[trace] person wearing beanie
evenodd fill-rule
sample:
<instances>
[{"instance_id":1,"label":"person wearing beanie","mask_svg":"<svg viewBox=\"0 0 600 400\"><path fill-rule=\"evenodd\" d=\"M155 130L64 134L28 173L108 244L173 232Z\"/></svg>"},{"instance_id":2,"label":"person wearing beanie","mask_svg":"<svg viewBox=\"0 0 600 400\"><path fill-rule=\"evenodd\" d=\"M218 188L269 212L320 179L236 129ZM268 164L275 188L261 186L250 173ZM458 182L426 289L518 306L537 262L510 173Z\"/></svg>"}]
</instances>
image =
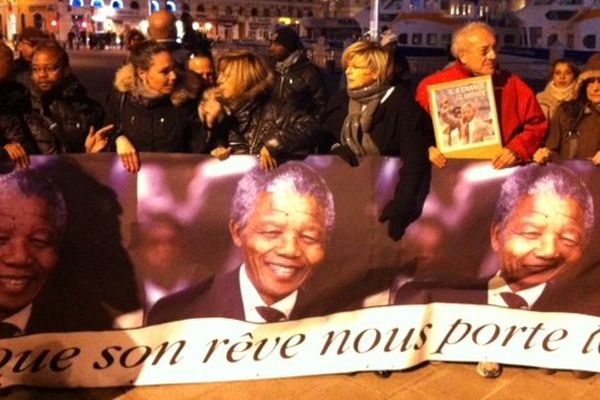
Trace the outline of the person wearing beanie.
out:
<instances>
[{"instance_id":1,"label":"person wearing beanie","mask_svg":"<svg viewBox=\"0 0 600 400\"><path fill-rule=\"evenodd\" d=\"M302 42L295 30L286 26L277 29L273 34L269 51L270 57L275 63L275 83L273 87L273 97L277 100L289 103L293 108L307 113L320 120L328 99L324 80L318 67L313 64L306 56Z\"/></svg>"},{"instance_id":2,"label":"person wearing beanie","mask_svg":"<svg viewBox=\"0 0 600 400\"><path fill-rule=\"evenodd\" d=\"M34 27L25 27L18 36L18 39L16 49L20 55L14 62L12 80L15 81L28 88L30 87L30 81L29 77L30 73L31 63L33 56L35 46L39 43L45 40L49 40L50 36L46 33Z\"/></svg>"},{"instance_id":3,"label":"person wearing beanie","mask_svg":"<svg viewBox=\"0 0 600 400\"><path fill-rule=\"evenodd\" d=\"M381 35L380 44L389 55L390 69L390 77L392 86L402 85L406 90L411 90L410 68L407 60L403 54L402 50L398 45L398 37L391 29L384 27Z\"/></svg>"},{"instance_id":4,"label":"person wearing beanie","mask_svg":"<svg viewBox=\"0 0 600 400\"><path fill-rule=\"evenodd\" d=\"M561 104L558 108L550 124L550 132L543 148L539 149L534 156L534 161L541 164L557 159L591 159L595 166L600 166L600 131L598 127L600 123L600 53L595 53L585 64L576 82L575 89L575 99Z\"/></svg>"}]
</instances>

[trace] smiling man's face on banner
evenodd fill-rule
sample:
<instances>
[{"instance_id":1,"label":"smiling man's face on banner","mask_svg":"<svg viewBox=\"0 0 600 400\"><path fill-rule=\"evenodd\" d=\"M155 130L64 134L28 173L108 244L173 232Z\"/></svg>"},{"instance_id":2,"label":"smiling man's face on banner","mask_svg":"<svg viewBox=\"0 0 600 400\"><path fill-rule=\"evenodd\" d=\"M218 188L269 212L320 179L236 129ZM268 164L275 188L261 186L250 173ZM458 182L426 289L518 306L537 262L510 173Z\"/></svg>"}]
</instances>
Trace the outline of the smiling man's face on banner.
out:
<instances>
[{"instance_id":1,"label":"smiling man's face on banner","mask_svg":"<svg viewBox=\"0 0 600 400\"><path fill-rule=\"evenodd\" d=\"M499 257L501 264L501 274L514 290L522 290L554 279L568 270L577 266L581 260L586 236L584 214L581 206L570 197L562 198L554 193L543 192L532 195L525 195L517 202L516 207L507 220L504 227L496 225L492 227L491 236L492 247Z\"/></svg>"},{"instance_id":2,"label":"smiling man's face on banner","mask_svg":"<svg viewBox=\"0 0 600 400\"><path fill-rule=\"evenodd\" d=\"M235 244L242 249L249 278L266 303L272 304L284 298L302 286L322 263L325 257L326 229L324 207L312 196L299 194L292 191L262 192L257 198L255 207L244 228L235 223L231 223L231 232Z\"/></svg>"},{"instance_id":3,"label":"smiling man's face on banner","mask_svg":"<svg viewBox=\"0 0 600 400\"><path fill-rule=\"evenodd\" d=\"M0 193L0 319L8 316L31 303L37 296L44 286L49 276L56 267L58 260L58 232L51 220L47 204L43 199L34 196L30 197L15 193Z\"/></svg>"}]
</instances>

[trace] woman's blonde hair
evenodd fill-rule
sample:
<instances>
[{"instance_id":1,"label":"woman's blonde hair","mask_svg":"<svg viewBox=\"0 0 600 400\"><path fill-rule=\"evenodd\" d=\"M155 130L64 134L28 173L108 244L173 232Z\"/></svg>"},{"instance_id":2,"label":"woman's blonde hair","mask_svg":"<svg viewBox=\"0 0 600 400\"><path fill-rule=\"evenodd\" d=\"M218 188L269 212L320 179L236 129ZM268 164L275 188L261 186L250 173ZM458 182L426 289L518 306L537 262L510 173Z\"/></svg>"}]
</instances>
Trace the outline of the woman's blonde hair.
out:
<instances>
[{"instance_id":1,"label":"woman's blonde hair","mask_svg":"<svg viewBox=\"0 0 600 400\"><path fill-rule=\"evenodd\" d=\"M386 81L389 77L390 73L389 58L388 52L384 50L380 44L372 41L363 40L354 43L345 49L342 55L342 66L346 69L351 61L355 59L358 59L365 62L367 67L371 69L375 74L379 82Z\"/></svg>"},{"instance_id":2,"label":"woman's blonde hair","mask_svg":"<svg viewBox=\"0 0 600 400\"><path fill-rule=\"evenodd\" d=\"M235 51L224 55L219 59L218 64L219 74L226 74L228 78L233 80L233 84L239 89L237 92L240 97L251 98L271 88L274 80L273 74L264 59L248 51ZM232 101L237 99L228 99Z\"/></svg>"}]
</instances>

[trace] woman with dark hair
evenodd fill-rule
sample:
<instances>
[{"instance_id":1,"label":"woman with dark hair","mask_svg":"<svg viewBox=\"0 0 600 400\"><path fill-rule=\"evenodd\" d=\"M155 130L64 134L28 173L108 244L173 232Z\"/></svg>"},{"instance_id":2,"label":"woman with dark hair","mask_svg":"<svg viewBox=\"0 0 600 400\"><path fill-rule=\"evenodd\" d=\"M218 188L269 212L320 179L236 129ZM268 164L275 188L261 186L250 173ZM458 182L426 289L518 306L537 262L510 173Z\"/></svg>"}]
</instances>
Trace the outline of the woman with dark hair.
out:
<instances>
[{"instance_id":1,"label":"woman with dark hair","mask_svg":"<svg viewBox=\"0 0 600 400\"><path fill-rule=\"evenodd\" d=\"M168 49L154 41L145 41L132 50L129 63L119 69L116 73L113 92L109 96L107 103L107 118L115 127L114 144L125 168L130 172L137 172L140 167L138 152L201 152L204 148L204 139L203 129L196 111L196 103L190 93L185 89L177 86L178 80L172 56Z\"/></svg>"},{"instance_id":2,"label":"woman with dark hair","mask_svg":"<svg viewBox=\"0 0 600 400\"><path fill-rule=\"evenodd\" d=\"M588 60L577 80L575 88L576 99L560 104L550 124L550 132L546 140L545 146L536 151L533 158L537 163L542 164L557 158L562 159L591 159L595 165L600 166L600 116L600 53L596 53Z\"/></svg>"},{"instance_id":3,"label":"woman with dark hair","mask_svg":"<svg viewBox=\"0 0 600 400\"><path fill-rule=\"evenodd\" d=\"M576 65L573 61L566 59L558 59L553 62L551 71L546 88L535 96L540 105L547 119L551 119L557 107L563 102L571 100L575 98L575 87L578 74L578 69Z\"/></svg>"},{"instance_id":4,"label":"woman with dark hair","mask_svg":"<svg viewBox=\"0 0 600 400\"><path fill-rule=\"evenodd\" d=\"M379 44L368 41L359 41L349 46L341 56L347 80L347 88L331 98L324 116L324 138L329 138L329 143L323 142L321 146L345 159L352 165L358 165L358 157L367 156L398 156L402 159L403 165L400 171L400 184L396 188L394 197L383 210L380 216L380 222L389 221L388 234L393 240L399 240L404 233L406 227L420 215L425 197L429 188L430 170L426 140L426 135L431 134L431 120L402 85L392 86L389 82L389 54Z\"/></svg>"},{"instance_id":5,"label":"woman with dark hair","mask_svg":"<svg viewBox=\"0 0 600 400\"><path fill-rule=\"evenodd\" d=\"M273 74L263 59L247 51L228 53L220 58L218 65L219 73L217 87L206 91L199 110L201 118L210 132L211 154L222 160L233 154L256 154L260 160L260 164L263 169L270 169L287 160L305 158L315 147L316 122L313 117L286 104L273 101L270 96L273 79Z\"/></svg>"}]
</instances>

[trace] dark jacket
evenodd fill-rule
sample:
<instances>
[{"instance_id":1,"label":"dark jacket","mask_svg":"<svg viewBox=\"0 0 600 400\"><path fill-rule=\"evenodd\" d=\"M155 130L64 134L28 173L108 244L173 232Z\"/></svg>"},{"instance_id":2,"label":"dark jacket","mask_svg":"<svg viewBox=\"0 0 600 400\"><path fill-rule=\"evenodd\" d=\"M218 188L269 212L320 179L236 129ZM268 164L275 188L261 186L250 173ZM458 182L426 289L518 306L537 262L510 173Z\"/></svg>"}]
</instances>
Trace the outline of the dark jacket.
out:
<instances>
[{"instance_id":1,"label":"dark jacket","mask_svg":"<svg viewBox=\"0 0 600 400\"><path fill-rule=\"evenodd\" d=\"M264 145L271 155L281 162L291 159L302 159L312 152L316 144L317 124L314 118L306 113L293 108L289 104L275 101L264 92L252 97L234 110L222 120L212 132L212 147L221 146L227 147L231 146L234 154L257 154Z\"/></svg>"},{"instance_id":2,"label":"dark jacket","mask_svg":"<svg viewBox=\"0 0 600 400\"><path fill-rule=\"evenodd\" d=\"M194 318L204 318L217 317L244 320L245 315L239 280L240 267L234 270L216 275L201 283L184 290L165 297L158 301L151 309L147 319L147 325L153 325L173 321ZM312 305L306 303L302 288L299 288L297 300L289 319L294 320L313 316L322 315L320 311L316 312L312 309Z\"/></svg>"},{"instance_id":3,"label":"dark jacket","mask_svg":"<svg viewBox=\"0 0 600 400\"><path fill-rule=\"evenodd\" d=\"M16 58L13 64L12 76L12 80L20 84L29 89L31 84L30 78L31 62L26 60L22 58Z\"/></svg>"},{"instance_id":4,"label":"dark jacket","mask_svg":"<svg viewBox=\"0 0 600 400\"><path fill-rule=\"evenodd\" d=\"M278 72L275 79L274 92L275 97L283 102L289 103L292 107L305 112L311 115L320 122L323 115L328 98L326 86L319 68L310 62L306 56L302 54L295 64L293 64L282 74Z\"/></svg>"},{"instance_id":5,"label":"dark jacket","mask_svg":"<svg viewBox=\"0 0 600 400\"><path fill-rule=\"evenodd\" d=\"M400 179L396 187L394 197L387 205L384 214L392 220L405 227L420 216L425 198L429 191L431 173L426 140L432 129L430 118L420 106L414 102L409 92L401 86L396 86L387 99L379 104L374 114L371 135L381 155L388 156L399 156L403 162L400 172ZM348 106L349 100L346 90L341 90L330 101L325 114L323 125L324 131L320 133L322 141L321 147L331 148L332 144L339 143L343 124L348 113Z\"/></svg>"},{"instance_id":6,"label":"dark jacket","mask_svg":"<svg viewBox=\"0 0 600 400\"><path fill-rule=\"evenodd\" d=\"M550 124L550 132L546 140L545 146L553 152L553 158L568 159L585 159L592 158L600 149L600 132L598 128L600 125L600 110L590 105L585 101L578 99L563 103L557 108Z\"/></svg>"},{"instance_id":7,"label":"dark jacket","mask_svg":"<svg viewBox=\"0 0 600 400\"><path fill-rule=\"evenodd\" d=\"M26 89L21 84L11 81L0 82L0 93L3 93L0 97L0 147L10 143L20 143L28 153L37 153L37 147L29 133L22 117L24 112L28 106L28 99Z\"/></svg>"},{"instance_id":8,"label":"dark jacket","mask_svg":"<svg viewBox=\"0 0 600 400\"><path fill-rule=\"evenodd\" d=\"M98 129L103 126L104 111L101 105L87 96L85 88L81 85L73 75L67 75L60 86L49 93L43 93L32 85L30 96L30 108L24 118L40 152L44 154L69 153L85 152L85 140L91 127Z\"/></svg>"},{"instance_id":9,"label":"dark jacket","mask_svg":"<svg viewBox=\"0 0 600 400\"><path fill-rule=\"evenodd\" d=\"M196 108L197 103L182 90L177 90L172 96L165 96L154 99L137 98L135 94L136 90L136 81L132 64L127 64L119 69L115 77L114 88L107 100L107 124L115 124L115 138L120 135L126 136L132 143L137 151L156 152L195 152L199 153L204 150L206 139Z\"/></svg>"}]
</instances>

